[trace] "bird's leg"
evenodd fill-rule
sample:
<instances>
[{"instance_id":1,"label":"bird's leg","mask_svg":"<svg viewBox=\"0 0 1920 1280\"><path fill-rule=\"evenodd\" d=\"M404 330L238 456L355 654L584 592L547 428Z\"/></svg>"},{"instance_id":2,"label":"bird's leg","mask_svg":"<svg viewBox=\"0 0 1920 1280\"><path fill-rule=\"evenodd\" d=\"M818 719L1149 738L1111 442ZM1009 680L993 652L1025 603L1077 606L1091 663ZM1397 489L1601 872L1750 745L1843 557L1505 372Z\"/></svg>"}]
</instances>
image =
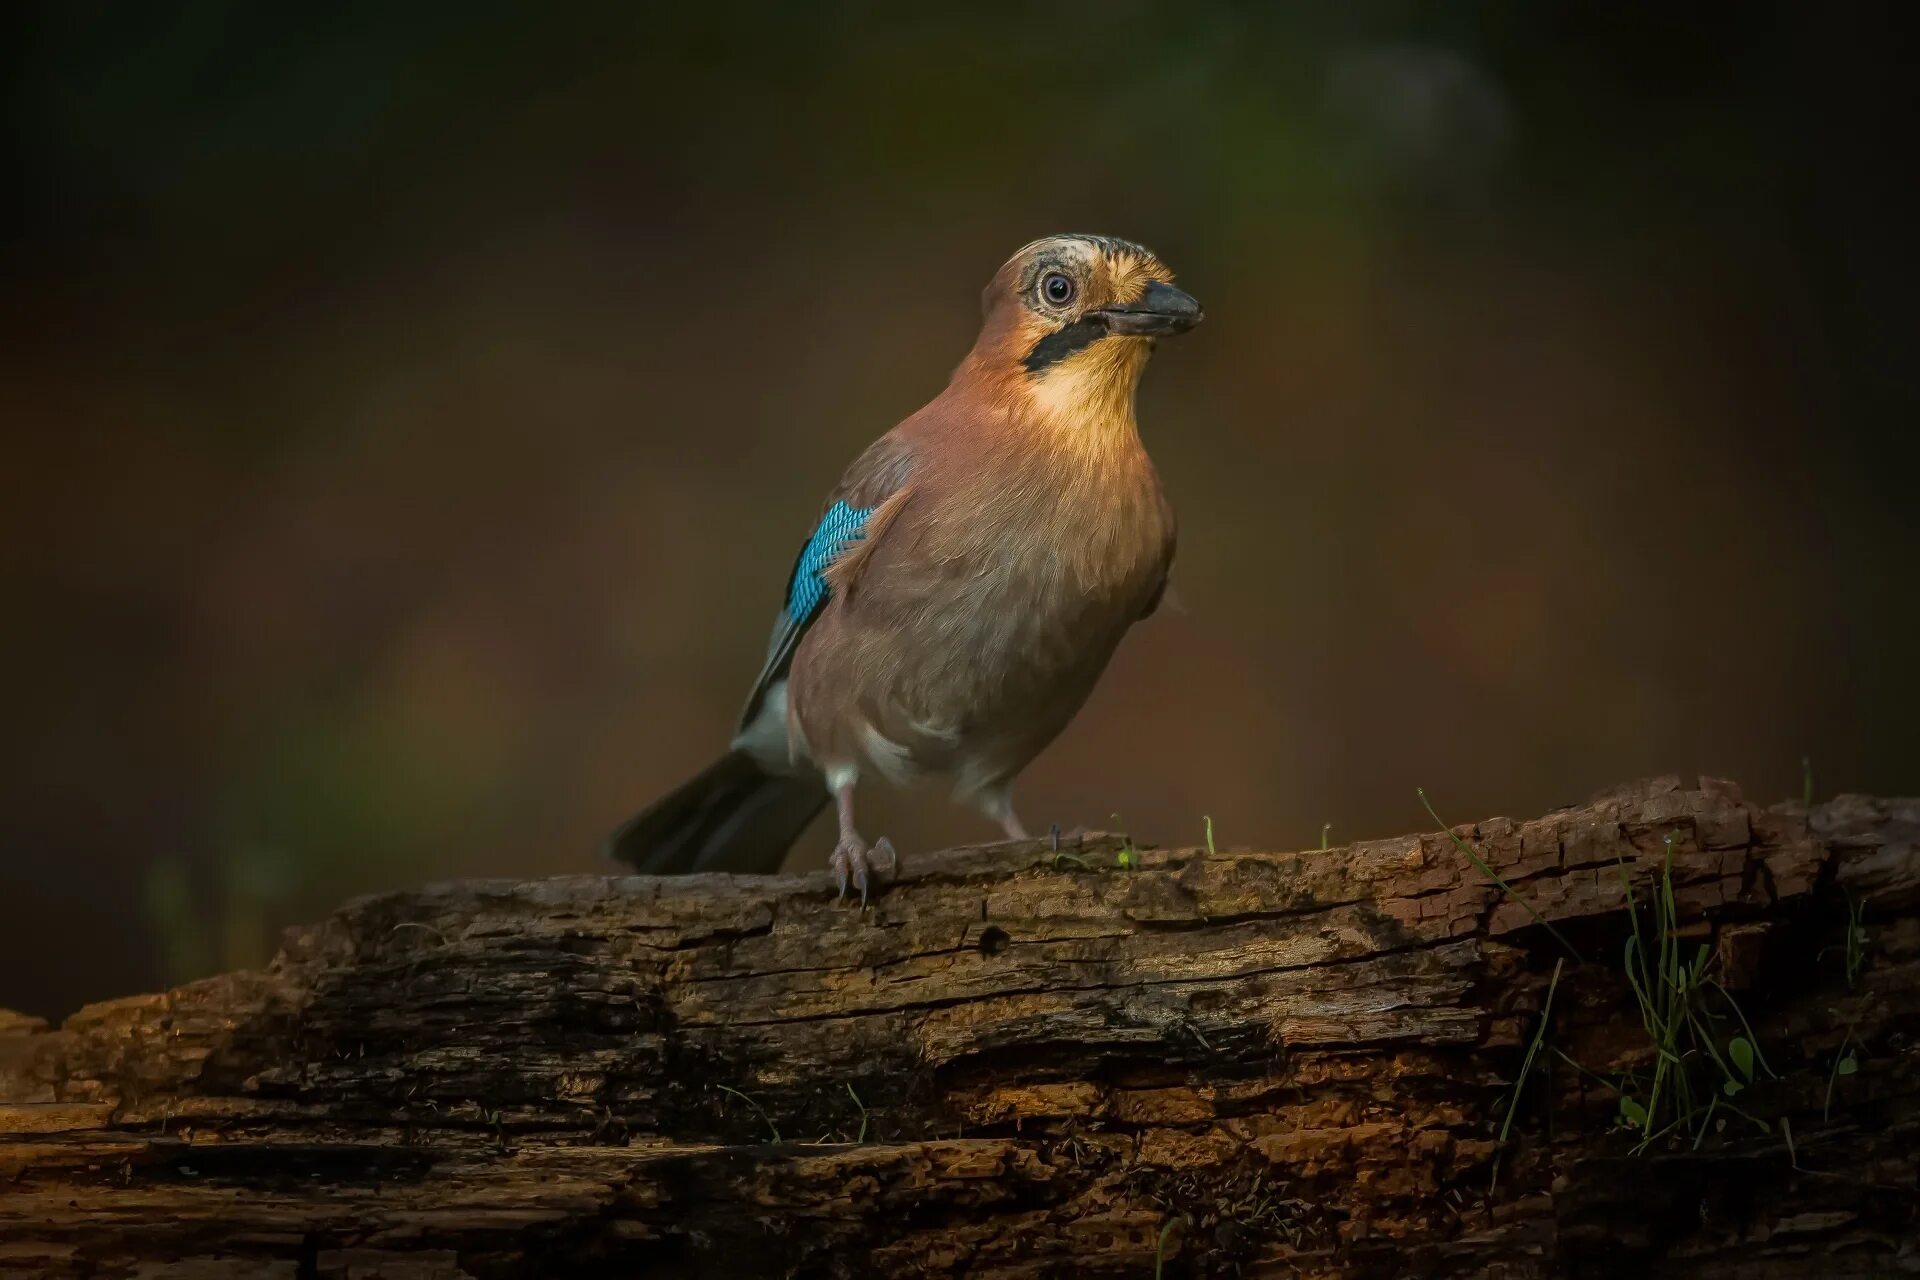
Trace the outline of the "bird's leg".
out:
<instances>
[{"instance_id":1,"label":"bird's leg","mask_svg":"<svg viewBox=\"0 0 1920 1280\"><path fill-rule=\"evenodd\" d=\"M897 873L897 855L890 841L885 836L869 847L854 828L853 801L853 783L849 781L837 787L835 793L840 838L828 862L835 875L840 898L844 899L850 882L858 890L863 908L867 901L871 870L877 857L884 855L887 860L890 874Z\"/></svg>"}]
</instances>

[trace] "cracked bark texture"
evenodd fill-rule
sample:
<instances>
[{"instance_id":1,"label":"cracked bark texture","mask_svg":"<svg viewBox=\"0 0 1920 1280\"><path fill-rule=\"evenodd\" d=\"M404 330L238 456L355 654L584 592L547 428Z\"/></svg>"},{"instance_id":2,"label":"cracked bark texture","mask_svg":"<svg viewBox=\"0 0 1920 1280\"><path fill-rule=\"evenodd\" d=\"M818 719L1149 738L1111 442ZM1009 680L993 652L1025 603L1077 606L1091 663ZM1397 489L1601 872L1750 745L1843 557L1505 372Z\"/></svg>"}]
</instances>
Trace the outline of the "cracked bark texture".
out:
<instances>
[{"instance_id":1,"label":"cracked bark texture","mask_svg":"<svg viewBox=\"0 0 1920 1280\"><path fill-rule=\"evenodd\" d=\"M1119 838L1089 835L1058 857L1034 842L920 855L865 913L835 904L824 875L460 882L358 901L290 939L271 967L84 1008L58 1029L0 1012L0 1274L107 1277L884 1276L1153 1275L1158 1248L1168 1276L1654 1275L1826 1277L1920 1273L1920 801L1843 797L1814 808L1751 806L1723 781L1645 781L1530 822L1496 819L1456 830L1586 957L1564 966L1546 1043L1601 1078L1650 1064L1652 1049L1623 977L1623 862L1645 884L1669 850L1687 935L1712 946L1775 1072L1740 1096L1754 1123L1635 1155L1607 1086L1543 1052L1501 1149L1497 1133L1561 946L1439 832L1297 853L1145 849L1121 867ZM1867 900L1865 966L1847 981L1847 900Z\"/></svg>"}]
</instances>

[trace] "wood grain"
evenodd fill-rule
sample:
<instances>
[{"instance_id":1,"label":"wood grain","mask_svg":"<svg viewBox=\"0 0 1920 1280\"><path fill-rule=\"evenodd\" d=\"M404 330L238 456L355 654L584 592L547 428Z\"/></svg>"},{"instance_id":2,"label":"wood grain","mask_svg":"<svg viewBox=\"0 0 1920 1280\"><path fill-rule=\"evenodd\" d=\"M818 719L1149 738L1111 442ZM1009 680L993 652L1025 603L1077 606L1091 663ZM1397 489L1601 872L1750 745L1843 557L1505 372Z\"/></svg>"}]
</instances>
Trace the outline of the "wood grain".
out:
<instances>
[{"instance_id":1,"label":"wood grain","mask_svg":"<svg viewBox=\"0 0 1920 1280\"><path fill-rule=\"evenodd\" d=\"M1151 1275L1160 1247L1167 1275L1502 1275L1869 1276L1920 1270L1920 801L1843 797L1814 808L1752 806L1724 781L1647 780L1529 822L1495 818L1458 832L1575 946L1556 991L1550 1045L1520 1100L1494 1186L1498 1128L1561 945L1437 832L1305 852L1142 850L1122 869L1118 836L968 849L918 856L865 913L835 903L825 875L460 882L358 901L290 939L270 967L85 1008L57 1028L0 1012L0 1275L206 1277ZM1651 1047L1623 978L1624 865L1645 884L1670 851L1676 900L1691 936L1712 947L1777 1077L1751 1086L1727 1131L1635 1155L1605 1079L1650 1061ZM1866 898L1869 945L1851 987L1845 969L1847 902ZM1860 1069L1833 1073L1844 1041Z\"/></svg>"}]
</instances>

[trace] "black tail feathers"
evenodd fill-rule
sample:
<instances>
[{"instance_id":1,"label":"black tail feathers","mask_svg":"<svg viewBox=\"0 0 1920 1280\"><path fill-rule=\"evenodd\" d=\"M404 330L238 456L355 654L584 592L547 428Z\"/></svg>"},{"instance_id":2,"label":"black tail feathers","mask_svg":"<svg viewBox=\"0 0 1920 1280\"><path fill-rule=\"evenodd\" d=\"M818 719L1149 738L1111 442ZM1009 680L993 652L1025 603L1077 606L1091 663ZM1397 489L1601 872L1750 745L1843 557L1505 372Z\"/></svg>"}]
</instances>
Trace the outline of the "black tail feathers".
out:
<instances>
[{"instance_id":1,"label":"black tail feathers","mask_svg":"<svg viewBox=\"0 0 1920 1280\"><path fill-rule=\"evenodd\" d=\"M607 841L606 853L648 874L678 874L705 870L763 874L776 871L793 843L830 797L817 775L783 776L768 773L745 752L734 750L621 826Z\"/></svg>"}]
</instances>

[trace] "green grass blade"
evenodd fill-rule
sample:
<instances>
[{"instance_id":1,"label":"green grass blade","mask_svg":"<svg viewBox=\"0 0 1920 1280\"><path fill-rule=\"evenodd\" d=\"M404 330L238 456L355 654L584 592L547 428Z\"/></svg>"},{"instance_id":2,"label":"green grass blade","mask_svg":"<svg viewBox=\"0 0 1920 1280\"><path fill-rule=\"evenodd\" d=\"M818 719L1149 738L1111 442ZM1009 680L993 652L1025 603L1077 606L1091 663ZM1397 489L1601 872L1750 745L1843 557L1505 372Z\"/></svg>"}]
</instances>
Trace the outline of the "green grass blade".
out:
<instances>
[{"instance_id":1,"label":"green grass blade","mask_svg":"<svg viewBox=\"0 0 1920 1280\"><path fill-rule=\"evenodd\" d=\"M1493 870L1470 845L1454 832L1439 816L1427 798L1423 788L1416 788L1416 793L1429 814L1453 843L1485 877L1521 906L1559 942L1578 963L1584 963L1584 957L1545 917Z\"/></svg>"},{"instance_id":2,"label":"green grass blade","mask_svg":"<svg viewBox=\"0 0 1920 1280\"><path fill-rule=\"evenodd\" d=\"M1564 962L1562 958L1557 957L1536 1029L1523 1060L1499 1133L1498 1143L1501 1148L1505 1146L1525 1085L1544 1040ZM1497 1186L1500 1156L1496 1153L1489 1193Z\"/></svg>"},{"instance_id":3,"label":"green grass blade","mask_svg":"<svg viewBox=\"0 0 1920 1280\"><path fill-rule=\"evenodd\" d=\"M1174 1225L1182 1220L1176 1215L1168 1217L1159 1231L1157 1240L1154 1273L1155 1280L1161 1280L1165 1246L1167 1237Z\"/></svg>"},{"instance_id":4,"label":"green grass blade","mask_svg":"<svg viewBox=\"0 0 1920 1280\"><path fill-rule=\"evenodd\" d=\"M846 1089L858 1109L860 1117L860 1123L858 1133L855 1140L855 1144L864 1144L868 1128L869 1114L867 1109L850 1082L845 1082Z\"/></svg>"},{"instance_id":5,"label":"green grass blade","mask_svg":"<svg viewBox=\"0 0 1920 1280\"><path fill-rule=\"evenodd\" d=\"M1545 1045L1547 1052L1556 1056L1581 1075L1597 1084L1623 1095L1626 1091L1621 1082L1610 1080L1594 1072L1554 1045Z\"/></svg>"},{"instance_id":6,"label":"green grass blade","mask_svg":"<svg viewBox=\"0 0 1920 1280\"><path fill-rule=\"evenodd\" d=\"M771 1117L757 1101L748 1094L724 1084L716 1084L717 1088L726 1093L740 1098L748 1103L769 1128L773 1143L778 1144L782 1141L780 1132Z\"/></svg>"}]
</instances>

